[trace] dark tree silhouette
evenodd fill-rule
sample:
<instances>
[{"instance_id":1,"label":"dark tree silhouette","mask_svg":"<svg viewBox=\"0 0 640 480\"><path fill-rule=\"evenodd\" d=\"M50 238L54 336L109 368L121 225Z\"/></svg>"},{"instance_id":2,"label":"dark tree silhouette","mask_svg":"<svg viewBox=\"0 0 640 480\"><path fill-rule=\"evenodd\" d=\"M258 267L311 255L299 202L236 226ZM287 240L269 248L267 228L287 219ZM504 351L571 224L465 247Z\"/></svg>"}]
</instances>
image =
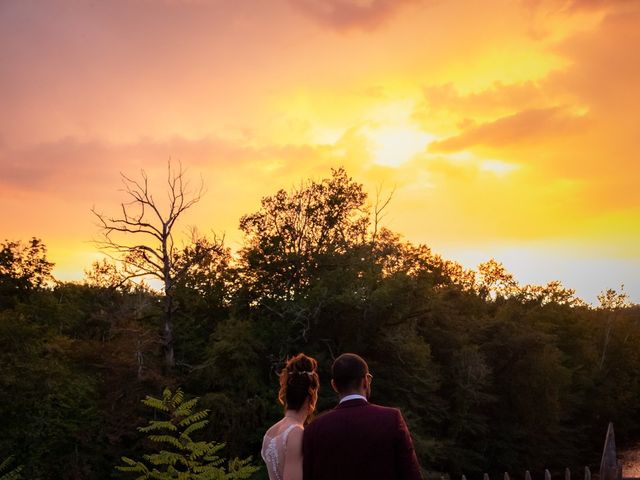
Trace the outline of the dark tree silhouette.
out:
<instances>
[{"instance_id":1,"label":"dark tree silhouette","mask_svg":"<svg viewBox=\"0 0 640 480\"><path fill-rule=\"evenodd\" d=\"M51 272L54 264L46 259L46 248L42 241L34 237L25 244L19 241L6 241L0 244L0 307L13 305L17 299L23 298L31 292L42 288L52 279Z\"/></svg>"}]
</instances>

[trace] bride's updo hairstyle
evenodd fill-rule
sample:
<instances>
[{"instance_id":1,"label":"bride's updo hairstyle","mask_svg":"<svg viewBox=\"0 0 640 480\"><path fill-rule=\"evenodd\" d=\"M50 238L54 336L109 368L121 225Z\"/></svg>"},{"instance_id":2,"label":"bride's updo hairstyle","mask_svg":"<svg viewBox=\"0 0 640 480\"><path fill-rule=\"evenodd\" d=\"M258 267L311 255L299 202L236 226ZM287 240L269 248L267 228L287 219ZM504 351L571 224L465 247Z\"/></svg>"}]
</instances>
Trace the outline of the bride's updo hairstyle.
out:
<instances>
[{"instance_id":1,"label":"bride's updo hairstyle","mask_svg":"<svg viewBox=\"0 0 640 480\"><path fill-rule=\"evenodd\" d=\"M317 373L317 361L303 353L299 354L289 359L279 375L280 388L278 396L280 403L284 405L285 409L297 411L301 409L306 399L309 398L309 404L311 409L315 408L318 393L319 383L319 377Z\"/></svg>"}]
</instances>

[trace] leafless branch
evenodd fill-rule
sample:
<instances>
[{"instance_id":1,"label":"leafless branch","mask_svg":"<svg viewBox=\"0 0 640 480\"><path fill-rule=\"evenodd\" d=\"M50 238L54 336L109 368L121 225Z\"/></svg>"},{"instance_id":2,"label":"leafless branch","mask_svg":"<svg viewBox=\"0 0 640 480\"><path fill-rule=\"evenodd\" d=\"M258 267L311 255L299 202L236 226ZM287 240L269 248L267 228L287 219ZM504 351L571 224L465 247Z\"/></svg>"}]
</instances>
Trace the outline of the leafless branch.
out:
<instances>
[{"instance_id":1,"label":"leafless branch","mask_svg":"<svg viewBox=\"0 0 640 480\"><path fill-rule=\"evenodd\" d=\"M164 332L165 363L169 368L174 366L172 325L173 299L173 285L176 279L176 262L179 257L175 244L173 228L184 212L200 201L204 192L204 183L201 178L200 188L193 192L189 190L189 182L185 180L185 171L180 163L177 170L173 170L170 159L167 168L167 180L169 204L167 214L163 215L161 208L150 191L149 179L145 171L141 170L139 181L121 173L122 191L127 199L120 203L120 216L108 216L92 208L91 212L97 219L103 238L95 243L111 257L125 264L123 282L140 277L156 277L164 284L165 313ZM136 242L129 242L124 239L134 237Z\"/></svg>"},{"instance_id":2,"label":"leafless branch","mask_svg":"<svg viewBox=\"0 0 640 480\"><path fill-rule=\"evenodd\" d=\"M392 199L395 193L395 186L385 198L381 198L382 192L382 185L379 185L376 190L376 197L374 207L373 229L372 236L372 245L376 242L380 224L382 220L386 215L385 211Z\"/></svg>"}]
</instances>

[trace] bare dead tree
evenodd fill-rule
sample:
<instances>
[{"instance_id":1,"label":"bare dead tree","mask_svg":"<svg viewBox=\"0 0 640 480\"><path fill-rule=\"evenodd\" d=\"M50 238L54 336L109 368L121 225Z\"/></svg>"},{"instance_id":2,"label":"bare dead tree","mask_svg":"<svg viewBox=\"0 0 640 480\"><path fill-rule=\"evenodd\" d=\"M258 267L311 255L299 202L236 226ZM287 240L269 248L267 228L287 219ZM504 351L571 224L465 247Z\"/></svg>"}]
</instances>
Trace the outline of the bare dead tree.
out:
<instances>
[{"instance_id":1,"label":"bare dead tree","mask_svg":"<svg viewBox=\"0 0 640 480\"><path fill-rule=\"evenodd\" d=\"M176 262L179 254L174 238L176 224L186 211L201 200L204 190L202 178L198 187L191 189L181 163L176 172L169 161L167 172L167 200L164 205L156 201L150 189L148 176L144 170L141 171L141 180L136 180L121 173L123 187L121 190L127 199L120 204L120 215L110 216L97 211L94 206L91 211L97 219L102 239L96 242L105 253L124 265L124 281L136 278L156 278L162 283L164 300L163 317L163 351L165 368L173 368L175 364L173 329L174 297L175 284L190 266L183 263L178 267Z\"/></svg>"},{"instance_id":2,"label":"bare dead tree","mask_svg":"<svg viewBox=\"0 0 640 480\"><path fill-rule=\"evenodd\" d=\"M385 211L390 203L395 193L395 186L386 197L382 197L382 185L379 185L376 190L376 194L373 215L373 230L371 236L371 243L375 245L380 228L381 221L386 216L387 212Z\"/></svg>"}]
</instances>

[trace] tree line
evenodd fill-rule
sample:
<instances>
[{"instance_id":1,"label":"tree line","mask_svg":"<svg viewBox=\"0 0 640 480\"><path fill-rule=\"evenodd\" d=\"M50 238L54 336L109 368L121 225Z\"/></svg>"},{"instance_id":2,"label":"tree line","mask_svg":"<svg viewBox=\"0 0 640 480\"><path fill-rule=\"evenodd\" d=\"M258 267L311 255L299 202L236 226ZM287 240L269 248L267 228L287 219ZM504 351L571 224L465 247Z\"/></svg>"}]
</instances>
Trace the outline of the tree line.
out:
<instances>
[{"instance_id":1,"label":"tree line","mask_svg":"<svg viewBox=\"0 0 640 480\"><path fill-rule=\"evenodd\" d=\"M121 262L104 260L91 265L81 283L54 280L45 245L40 239L0 242L0 463L11 456L25 478L40 479L132 478L114 468L125 458L136 459L154 449L148 438L136 429L149 424L148 397L161 396L166 387L198 399L209 421L198 428L204 440L226 444L222 453L229 458L258 457L264 430L283 413L276 400L277 374L288 355L302 351L318 359L322 381L318 410L330 409L336 401L329 384L331 360L344 351L354 351L366 358L375 377L372 401L403 408L424 470L470 475L497 472L597 465L608 420L614 422L620 440L640 438L640 307L630 304L624 292L603 291L598 308L587 305L557 281L544 286L519 285L498 261L490 260L474 271L438 256L428 246L414 244L379 224L387 200L371 203L364 189L342 169L333 170L328 177L265 197L256 211L239 219L244 242L236 253L220 238L194 233L184 246L173 241L175 226L203 194L202 186L190 191L181 169L169 172L169 203L163 211L155 201L145 175L140 181L125 177L125 199L116 217L94 211L104 235L100 245ZM135 280L155 275L163 286L159 290ZM263 468L253 478L267 478Z\"/></svg>"}]
</instances>

